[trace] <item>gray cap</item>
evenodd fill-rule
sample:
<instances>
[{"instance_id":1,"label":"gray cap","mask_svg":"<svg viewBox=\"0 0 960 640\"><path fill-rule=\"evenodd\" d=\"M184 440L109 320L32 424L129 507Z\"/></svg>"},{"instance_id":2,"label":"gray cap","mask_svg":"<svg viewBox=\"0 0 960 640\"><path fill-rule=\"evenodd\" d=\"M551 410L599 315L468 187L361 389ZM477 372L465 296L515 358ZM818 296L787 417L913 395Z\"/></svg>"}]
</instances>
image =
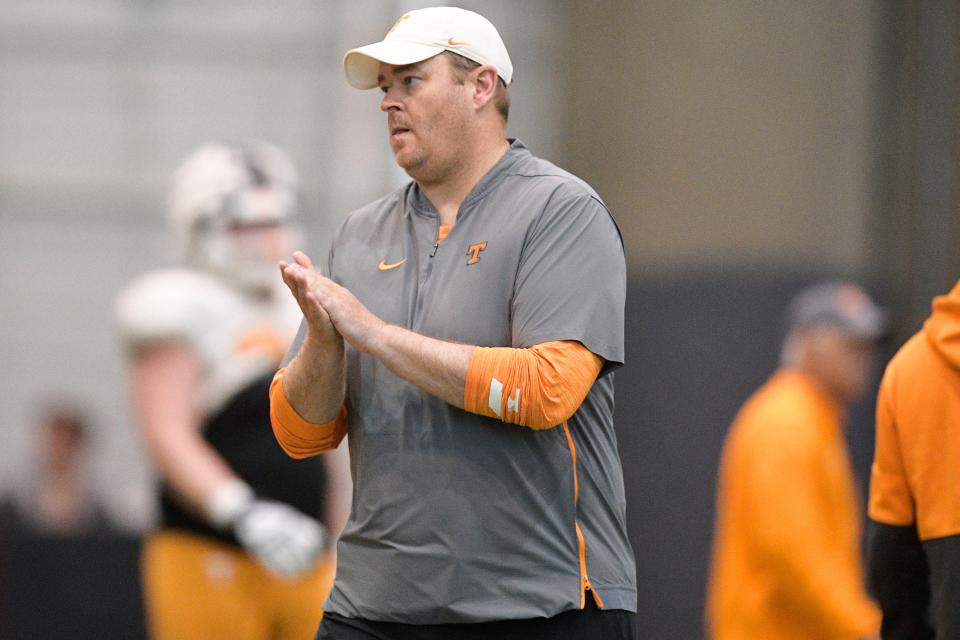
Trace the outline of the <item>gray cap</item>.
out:
<instances>
[{"instance_id":1,"label":"gray cap","mask_svg":"<svg viewBox=\"0 0 960 640\"><path fill-rule=\"evenodd\" d=\"M887 313L874 302L862 287L852 282L831 281L816 284L805 289L794 297L787 310L787 323L789 328L827 326L838 328L855 340L874 341L884 336L887 326Z\"/></svg>"}]
</instances>

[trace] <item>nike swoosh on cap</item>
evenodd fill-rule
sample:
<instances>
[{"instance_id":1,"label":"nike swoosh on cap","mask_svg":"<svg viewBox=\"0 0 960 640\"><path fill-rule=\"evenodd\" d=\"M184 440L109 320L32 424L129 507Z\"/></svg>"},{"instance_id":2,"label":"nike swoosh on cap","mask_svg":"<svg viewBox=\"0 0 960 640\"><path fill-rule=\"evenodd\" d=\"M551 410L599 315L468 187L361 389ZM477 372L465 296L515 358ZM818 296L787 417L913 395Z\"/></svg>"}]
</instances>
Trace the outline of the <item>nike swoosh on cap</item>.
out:
<instances>
[{"instance_id":1,"label":"nike swoosh on cap","mask_svg":"<svg viewBox=\"0 0 960 640\"><path fill-rule=\"evenodd\" d=\"M450 46L457 46L466 45L470 44L468 42L460 41L455 41L453 37L449 37L446 43Z\"/></svg>"},{"instance_id":2,"label":"nike swoosh on cap","mask_svg":"<svg viewBox=\"0 0 960 640\"><path fill-rule=\"evenodd\" d=\"M381 271L386 271L394 269L400 266L405 263L405 258L395 263L388 264L383 260L380 261L378 268Z\"/></svg>"}]
</instances>

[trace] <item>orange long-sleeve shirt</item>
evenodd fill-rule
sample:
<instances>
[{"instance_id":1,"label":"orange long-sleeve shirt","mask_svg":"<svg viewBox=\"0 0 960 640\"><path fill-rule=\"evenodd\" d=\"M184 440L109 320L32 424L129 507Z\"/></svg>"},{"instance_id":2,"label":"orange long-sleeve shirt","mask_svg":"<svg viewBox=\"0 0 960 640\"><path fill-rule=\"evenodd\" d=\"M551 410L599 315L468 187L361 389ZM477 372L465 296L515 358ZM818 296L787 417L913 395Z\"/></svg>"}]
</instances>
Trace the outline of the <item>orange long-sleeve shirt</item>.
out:
<instances>
[{"instance_id":1,"label":"orange long-sleeve shirt","mask_svg":"<svg viewBox=\"0 0 960 640\"><path fill-rule=\"evenodd\" d=\"M865 592L860 559L860 518L852 474L842 430L840 408L812 379L796 371L781 370L747 401L730 430L721 460L713 563L708 594L708 622L710 637L720 640L778 639L829 640L857 639L878 631L880 614Z\"/></svg>"},{"instance_id":2,"label":"orange long-sleeve shirt","mask_svg":"<svg viewBox=\"0 0 960 640\"><path fill-rule=\"evenodd\" d=\"M869 508L871 521L870 580L884 611L884 638L956 638L960 632L960 610L957 606L960 590L956 567L960 564L960 281L949 294L934 299L932 313L921 330L902 347L888 365L878 394L875 455L872 469Z\"/></svg>"},{"instance_id":3,"label":"orange long-sleeve shirt","mask_svg":"<svg viewBox=\"0 0 960 640\"><path fill-rule=\"evenodd\" d=\"M873 520L892 525L916 525L920 540L926 540L960 534L960 439L957 427L960 421L960 282L948 295L940 296L934 301L932 314L921 331L910 339L889 364L880 387L877 408L876 450L872 473L869 512Z\"/></svg>"}]
</instances>

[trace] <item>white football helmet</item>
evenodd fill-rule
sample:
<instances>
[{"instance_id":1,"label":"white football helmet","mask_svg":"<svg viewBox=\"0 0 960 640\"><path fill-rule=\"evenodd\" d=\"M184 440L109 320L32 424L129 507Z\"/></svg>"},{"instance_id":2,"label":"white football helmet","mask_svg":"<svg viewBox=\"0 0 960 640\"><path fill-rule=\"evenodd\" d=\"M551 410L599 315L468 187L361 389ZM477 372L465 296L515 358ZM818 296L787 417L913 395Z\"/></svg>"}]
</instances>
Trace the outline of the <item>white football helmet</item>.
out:
<instances>
[{"instance_id":1,"label":"white football helmet","mask_svg":"<svg viewBox=\"0 0 960 640\"><path fill-rule=\"evenodd\" d=\"M276 264L301 241L301 230L297 221L300 203L299 182L296 170L288 155L278 147L262 142L251 142L238 145L210 142L195 150L173 174L168 203L169 218L189 262L195 266L209 270L247 289L270 289L279 277Z\"/></svg>"}]
</instances>

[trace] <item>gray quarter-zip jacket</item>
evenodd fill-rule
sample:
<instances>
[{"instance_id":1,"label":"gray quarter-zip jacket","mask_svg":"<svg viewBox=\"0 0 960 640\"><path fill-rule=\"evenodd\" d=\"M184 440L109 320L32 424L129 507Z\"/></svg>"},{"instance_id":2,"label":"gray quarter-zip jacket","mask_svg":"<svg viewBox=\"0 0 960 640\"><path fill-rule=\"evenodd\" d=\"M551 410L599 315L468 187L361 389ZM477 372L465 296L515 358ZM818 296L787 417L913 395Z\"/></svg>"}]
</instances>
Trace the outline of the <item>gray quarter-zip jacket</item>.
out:
<instances>
[{"instance_id":1,"label":"gray quarter-zip jacket","mask_svg":"<svg viewBox=\"0 0 960 640\"><path fill-rule=\"evenodd\" d=\"M526 347L553 340L577 340L606 362L583 404L565 424L538 431L463 411L400 379L372 356L347 348L347 389L348 433L354 492L350 518L339 542L336 582L324 608L347 617L417 624L469 622L546 617L583 606L584 597L593 597L606 608L636 610L635 564L626 532L624 487L613 424L613 370L623 363L625 268L622 240L614 220L596 193L585 182L534 156L515 139L509 149L463 201L450 234L438 244L439 215L414 182L352 213L338 230L330 250L327 273L381 319L434 338L482 346ZM298 352L304 327L287 360Z\"/></svg>"}]
</instances>

